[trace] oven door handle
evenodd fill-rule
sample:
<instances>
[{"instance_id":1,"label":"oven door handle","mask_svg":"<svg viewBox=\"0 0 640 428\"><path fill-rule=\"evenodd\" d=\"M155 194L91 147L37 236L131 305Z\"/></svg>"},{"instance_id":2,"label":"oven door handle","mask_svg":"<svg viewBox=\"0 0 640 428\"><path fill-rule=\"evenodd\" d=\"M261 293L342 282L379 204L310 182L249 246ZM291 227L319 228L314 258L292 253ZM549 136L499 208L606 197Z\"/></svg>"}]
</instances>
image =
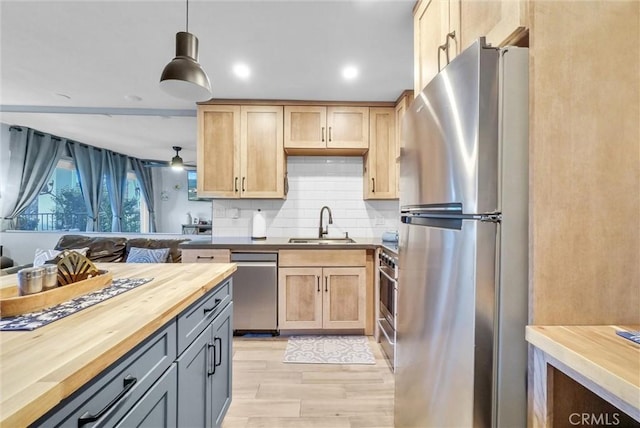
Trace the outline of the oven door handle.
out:
<instances>
[{"instance_id":1,"label":"oven door handle","mask_svg":"<svg viewBox=\"0 0 640 428\"><path fill-rule=\"evenodd\" d=\"M378 322L379 330L382 331L383 334L387 340L391 345L395 345L395 341L392 341L391 338L390 338L382 325L382 321L385 321L384 317L377 320L379 321Z\"/></svg>"},{"instance_id":2,"label":"oven door handle","mask_svg":"<svg viewBox=\"0 0 640 428\"><path fill-rule=\"evenodd\" d=\"M378 266L378 271L387 278L387 279L395 284L397 284L397 280L393 278L390 276L379 267Z\"/></svg>"}]
</instances>

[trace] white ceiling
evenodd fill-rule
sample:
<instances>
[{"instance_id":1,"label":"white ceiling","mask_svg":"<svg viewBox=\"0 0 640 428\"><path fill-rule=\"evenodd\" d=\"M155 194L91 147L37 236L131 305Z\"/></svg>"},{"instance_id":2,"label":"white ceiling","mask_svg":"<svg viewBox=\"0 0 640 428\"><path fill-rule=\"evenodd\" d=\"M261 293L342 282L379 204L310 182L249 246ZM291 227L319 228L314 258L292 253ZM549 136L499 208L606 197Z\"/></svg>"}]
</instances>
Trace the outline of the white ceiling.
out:
<instances>
[{"instance_id":1,"label":"white ceiling","mask_svg":"<svg viewBox=\"0 0 640 428\"><path fill-rule=\"evenodd\" d=\"M171 146L184 146L182 154L186 161L195 161L196 128L195 104L173 98L160 90L158 83L161 70L175 56L175 32L185 31L186 0L142 1L55 1L0 0L0 122L25 126L141 158L168 160L173 154ZM293 1L191 0L189 4L189 30L199 38L199 60L211 80L214 98L315 100L392 101L413 85L412 34L412 0ZM239 61L246 63L253 71L248 81L239 80L232 72L232 65ZM341 78L341 68L349 63L360 69L359 79L347 82ZM140 102L126 99L132 95L140 97Z\"/></svg>"}]
</instances>

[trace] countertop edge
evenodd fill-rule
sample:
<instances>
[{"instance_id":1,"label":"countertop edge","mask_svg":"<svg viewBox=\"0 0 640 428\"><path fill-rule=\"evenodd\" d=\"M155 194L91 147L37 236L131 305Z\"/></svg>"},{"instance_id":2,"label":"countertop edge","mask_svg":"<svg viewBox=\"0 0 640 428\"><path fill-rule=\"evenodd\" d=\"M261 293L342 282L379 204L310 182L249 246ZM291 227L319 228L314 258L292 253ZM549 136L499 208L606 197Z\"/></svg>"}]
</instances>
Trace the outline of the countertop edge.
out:
<instances>
[{"instance_id":1,"label":"countertop edge","mask_svg":"<svg viewBox=\"0 0 640 428\"><path fill-rule=\"evenodd\" d=\"M607 391L632 407L638 410L638 397L640 397L640 385L631 382L615 373L611 368L599 363L592 358L579 352L573 347L566 344L554 337L549 336L548 332L553 333L564 331L572 335L577 335L576 329L584 329L599 333L609 329L615 336L615 330L621 328L611 325L601 325L597 326L527 326L525 332L526 341L575 372ZM624 338L619 338L619 349L626 349L630 346L634 347L633 343L626 344ZM602 347L614 353L618 347L613 347L603 344ZM638 354L638 361L640 361L640 347L634 349Z\"/></svg>"}]
</instances>

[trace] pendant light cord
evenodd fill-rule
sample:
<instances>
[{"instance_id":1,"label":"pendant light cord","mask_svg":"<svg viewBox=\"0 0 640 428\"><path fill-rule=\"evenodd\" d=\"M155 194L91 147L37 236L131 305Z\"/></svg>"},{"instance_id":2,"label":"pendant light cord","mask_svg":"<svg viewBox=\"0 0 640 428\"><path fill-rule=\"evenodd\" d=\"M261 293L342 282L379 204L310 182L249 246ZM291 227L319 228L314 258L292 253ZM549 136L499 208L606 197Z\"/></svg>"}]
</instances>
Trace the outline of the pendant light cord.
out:
<instances>
[{"instance_id":1,"label":"pendant light cord","mask_svg":"<svg viewBox=\"0 0 640 428\"><path fill-rule=\"evenodd\" d=\"M186 0L186 31L188 34L188 29L189 11L189 2L190 1Z\"/></svg>"}]
</instances>

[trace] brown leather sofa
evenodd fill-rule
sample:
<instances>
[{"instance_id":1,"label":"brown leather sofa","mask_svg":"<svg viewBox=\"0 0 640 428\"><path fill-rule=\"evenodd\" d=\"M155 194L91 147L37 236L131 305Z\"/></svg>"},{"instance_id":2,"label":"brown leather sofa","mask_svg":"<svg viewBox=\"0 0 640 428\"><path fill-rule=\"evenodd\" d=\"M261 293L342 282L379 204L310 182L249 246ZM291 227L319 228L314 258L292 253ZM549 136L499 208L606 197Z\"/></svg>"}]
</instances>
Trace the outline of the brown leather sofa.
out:
<instances>
[{"instance_id":1,"label":"brown leather sofa","mask_svg":"<svg viewBox=\"0 0 640 428\"><path fill-rule=\"evenodd\" d=\"M168 263L181 263L181 250L178 245L191 239L160 239L113 237L93 237L81 235L64 235L58 241L53 249L60 250L69 249L88 248L87 257L94 262L125 262L131 248L133 247L154 249L165 248L170 248L169 254ZM26 264L2 269L1 274L9 274L14 273L23 268L32 266L32 264Z\"/></svg>"},{"instance_id":2,"label":"brown leather sofa","mask_svg":"<svg viewBox=\"0 0 640 428\"><path fill-rule=\"evenodd\" d=\"M92 237L80 235L64 235L59 240L54 249L58 250L84 248L90 248L87 252L87 257L94 262L125 262L132 247L153 249L166 248L170 249L168 262L177 263L181 263L181 251L178 245L190 239L159 239L133 238L129 239L122 237Z\"/></svg>"}]
</instances>

